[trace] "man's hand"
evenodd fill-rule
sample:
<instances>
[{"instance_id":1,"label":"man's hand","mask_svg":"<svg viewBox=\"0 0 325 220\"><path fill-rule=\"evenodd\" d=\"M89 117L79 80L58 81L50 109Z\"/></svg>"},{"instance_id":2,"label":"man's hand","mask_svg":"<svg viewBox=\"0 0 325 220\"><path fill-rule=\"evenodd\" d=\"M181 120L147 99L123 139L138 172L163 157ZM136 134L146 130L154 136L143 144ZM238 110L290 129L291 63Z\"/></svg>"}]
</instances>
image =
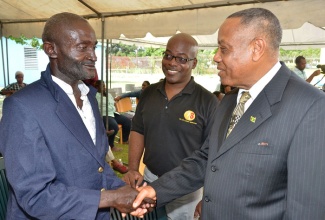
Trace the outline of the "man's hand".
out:
<instances>
[{"instance_id":1,"label":"man's hand","mask_svg":"<svg viewBox=\"0 0 325 220\"><path fill-rule=\"evenodd\" d=\"M136 197L138 193L138 191L126 185L115 190L110 190L102 191L101 194L100 202L99 207L100 208L112 207L118 209L119 211L123 213L127 213L131 212L135 210L132 205L133 201Z\"/></svg>"},{"instance_id":2,"label":"man's hand","mask_svg":"<svg viewBox=\"0 0 325 220\"><path fill-rule=\"evenodd\" d=\"M122 97L118 96L114 98L115 101L119 101L121 98Z\"/></svg>"},{"instance_id":3,"label":"man's hand","mask_svg":"<svg viewBox=\"0 0 325 220\"><path fill-rule=\"evenodd\" d=\"M102 191L100 201L99 208L104 208L111 207L115 208L121 212L124 217L126 215L123 213L132 213L137 215L138 216L142 216L152 207L154 207L156 202L155 199L147 198L143 198L139 204L138 206L134 207L133 201L134 201L139 192L134 188L128 185L127 185L114 190L112 190Z\"/></svg>"},{"instance_id":4,"label":"man's hand","mask_svg":"<svg viewBox=\"0 0 325 220\"><path fill-rule=\"evenodd\" d=\"M306 81L310 83L313 79L314 77L320 75L321 71L320 73L320 70L317 70L313 72L306 80Z\"/></svg>"},{"instance_id":5,"label":"man's hand","mask_svg":"<svg viewBox=\"0 0 325 220\"><path fill-rule=\"evenodd\" d=\"M201 213L202 205L202 199L197 205L195 209L194 216L194 218L196 218L200 217Z\"/></svg>"},{"instance_id":6,"label":"man's hand","mask_svg":"<svg viewBox=\"0 0 325 220\"><path fill-rule=\"evenodd\" d=\"M145 186L143 187L139 187L138 190L140 191L133 203L133 208L136 208L140 206L145 201L148 205L148 199L156 200L156 193L154 189L150 186ZM152 207L152 204L149 205Z\"/></svg>"},{"instance_id":7,"label":"man's hand","mask_svg":"<svg viewBox=\"0 0 325 220\"><path fill-rule=\"evenodd\" d=\"M133 170L129 170L122 178L123 182L124 181L133 188L135 188L139 186L141 186L141 185L143 181L143 176L137 171Z\"/></svg>"}]
</instances>

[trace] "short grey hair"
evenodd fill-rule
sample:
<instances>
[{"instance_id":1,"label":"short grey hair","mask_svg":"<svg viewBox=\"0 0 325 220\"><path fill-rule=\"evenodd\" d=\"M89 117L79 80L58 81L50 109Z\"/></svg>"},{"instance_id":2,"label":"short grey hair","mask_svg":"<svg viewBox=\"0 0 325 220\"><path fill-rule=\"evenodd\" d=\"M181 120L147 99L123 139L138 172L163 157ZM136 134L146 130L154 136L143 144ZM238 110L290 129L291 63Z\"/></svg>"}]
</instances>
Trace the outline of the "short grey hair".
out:
<instances>
[{"instance_id":1,"label":"short grey hair","mask_svg":"<svg viewBox=\"0 0 325 220\"><path fill-rule=\"evenodd\" d=\"M77 21L88 22L87 20L80 16L72 13L64 12L63 13L59 13L54 15L48 19L43 30L42 36L42 40L43 42L47 41L52 42L56 40L62 32L63 29L70 26L71 25L75 22Z\"/></svg>"},{"instance_id":2,"label":"short grey hair","mask_svg":"<svg viewBox=\"0 0 325 220\"><path fill-rule=\"evenodd\" d=\"M247 9L236 12L229 16L227 17L230 18L240 18L241 20L241 24L245 26L253 28L256 32L257 33L264 33L268 40L272 48L276 50L279 49L282 38L282 29L279 21L277 17L270 11L266 9L262 8L249 8L251 9Z\"/></svg>"},{"instance_id":3,"label":"short grey hair","mask_svg":"<svg viewBox=\"0 0 325 220\"><path fill-rule=\"evenodd\" d=\"M19 75L23 75L24 77L24 73L21 71L16 71L15 76Z\"/></svg>"}]
</instances>

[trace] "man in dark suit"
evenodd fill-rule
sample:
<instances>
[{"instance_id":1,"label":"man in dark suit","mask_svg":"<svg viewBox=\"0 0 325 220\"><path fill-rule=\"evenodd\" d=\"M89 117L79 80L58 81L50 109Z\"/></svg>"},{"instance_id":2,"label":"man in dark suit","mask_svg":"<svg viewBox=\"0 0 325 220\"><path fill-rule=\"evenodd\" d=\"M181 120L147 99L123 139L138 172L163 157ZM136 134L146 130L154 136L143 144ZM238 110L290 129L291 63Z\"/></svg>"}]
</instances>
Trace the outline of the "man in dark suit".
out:
<instances>
[{"instance_id":1,"label":"man in dark suit","mask_svg":"<svg viewBox=\"0 0 325 220\"><path fill-rule=\"evenodd\" d=\"M180 166L162 176L149 186L143 188L133 205L138 204L144 196L157 197L158 206L163 205L174 199L204 186L204 193L202 203L201 219L206 220L228 219L241 220L250 219L267 220L290 219L325 219L325 94L308 84L287 68L283 63L279 62L279 46L281 41L282 33L279 21L270 11L260 8L252 8L232 14L228 17L219 29L218 38L219 48L213 60L218 63L219 75L223 84L239 88L225 95L216 112L216 117L211 133L201 148L190 157L185 159ZM250 94L246 102L238 105L244 106L244 112L232 130L228 132L229 124L233 125L232 114L244 91Z\"/></svg>"},{"instance_id":2,"label":"man in dark suit","mask_svg":"<svg viewBox=\"0 0 325 220\"><path fill-rule=\"evenodd\" d=\"M49 58L50 62L46 70L41 75L41 79L27 86L23 91L19 91L5 100L3 107L3 115L0 125L0 150L4 157L8 179L10 186L6 220L27 219L109 219L109 207L117 208L122 212L129 212L134 210L131 204L138 192L129 186L125 186L124 182L117 177L105 161L105 156L108 149L108 143L106 134L95 96L96 92L94 88L86 86L81 80L89 79L95 76L95 64L97 60L95 49L97 42L95 32L86 20L79 16L69 13L61 13L51 17L45 24L42 38L45 52Z\"/></svg>"}]
</instances>

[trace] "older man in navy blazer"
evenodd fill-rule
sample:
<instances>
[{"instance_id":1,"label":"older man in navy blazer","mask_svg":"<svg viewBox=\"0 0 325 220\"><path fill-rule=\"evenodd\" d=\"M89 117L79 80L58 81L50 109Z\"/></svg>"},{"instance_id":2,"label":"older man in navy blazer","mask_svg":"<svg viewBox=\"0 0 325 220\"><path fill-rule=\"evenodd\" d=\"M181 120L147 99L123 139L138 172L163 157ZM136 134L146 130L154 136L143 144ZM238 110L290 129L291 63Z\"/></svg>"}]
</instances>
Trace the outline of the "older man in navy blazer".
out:
<instances>
[{"instance_id":1,"label":"older man in navy blazer","mask_svg":"<svg viewBox=\"0 0 325 220\"><path fill-rule=\"evenodd\" d=\"M109 219L109 207L114 207L123 212L133 211L132 202L137 194L137 190L125 185L113 172L105 160L105 156L108 149L108 143L106 134L95 97L96 92L95 88L88 88L81 80L88 79L95 76L95 64L96 60L95 49L97 42L94 31L86 20L76 15L69 13L61 13L51 17L46 23L43 34L44 51L49 57L50 63L41 75L41 79L29 85L5 100L3 107L3 115L0 125L0 150L4 156L7 174L10 185L9 197L6 220L27 219Z\"/></svg>"},{"instance_id":2,"label":"older man in navy blazer","mask_svg":"<svg viewBox=\"0 0 325 220\"><path fill-rule=\"evenodd\" d=\"M219 74L222 84L230 85L239 88L225 95L217 110L215 122L211 132L204 145L190 157L184 160L181 165L163 176L149 186L143 188L134 204L138 204L144 196L157 197L158 206L162 205L173 199L204 186L204 191L201 220L244 220L254 219L258 220L301 219L325 220L325 95L298 77L283 64L279 62L279 46L281 41L282 33L278 19L268 10L260 8L252 8L235 13L228 17L219 29L218 38L219 47L214 59L218 64ZM228 136L227 134L233 111L244 91L249 92L250 97L244 105L244 113Z\"/></svg>"}]
</instances>

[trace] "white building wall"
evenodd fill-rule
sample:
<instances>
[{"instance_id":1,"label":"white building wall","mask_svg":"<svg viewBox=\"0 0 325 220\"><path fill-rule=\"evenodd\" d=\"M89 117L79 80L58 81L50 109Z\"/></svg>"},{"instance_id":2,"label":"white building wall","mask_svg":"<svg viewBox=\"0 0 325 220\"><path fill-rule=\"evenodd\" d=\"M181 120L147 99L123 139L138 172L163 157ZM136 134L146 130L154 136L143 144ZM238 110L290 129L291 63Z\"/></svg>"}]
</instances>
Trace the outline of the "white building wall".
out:
<instances>
[{"instance_id":1,"label":"white building wall","mask_svg":"<svg viewBox=\"0 0 325 220\"><path fill-rule=\"evenodd\" d=\"M41 72L45 70L49 62L49 58L48 57L43 50L37 50L38 64L38 68L34 70L29 70L25 69L25 65L24 50L25 47L29 47L31 46L18 44L14 41L8 39L8 47L9 79L9 83L13 83L16 82L15 76L15 72L19 70L24 73L24 82L28 84L32 83L40 78ZM0 88L1 88L8 84L7 68L6 45L6 39L2 38L3 47L4 51L2 52L0 47ZM97 59L96 66L98 74L100 75L101 66L101 49L100 44L96 50ZM5 66L6 83L4 82L3 71L3 65ZM4 65L2 59L2 54L4 54Z\"/></svg>"}]
</instances>

